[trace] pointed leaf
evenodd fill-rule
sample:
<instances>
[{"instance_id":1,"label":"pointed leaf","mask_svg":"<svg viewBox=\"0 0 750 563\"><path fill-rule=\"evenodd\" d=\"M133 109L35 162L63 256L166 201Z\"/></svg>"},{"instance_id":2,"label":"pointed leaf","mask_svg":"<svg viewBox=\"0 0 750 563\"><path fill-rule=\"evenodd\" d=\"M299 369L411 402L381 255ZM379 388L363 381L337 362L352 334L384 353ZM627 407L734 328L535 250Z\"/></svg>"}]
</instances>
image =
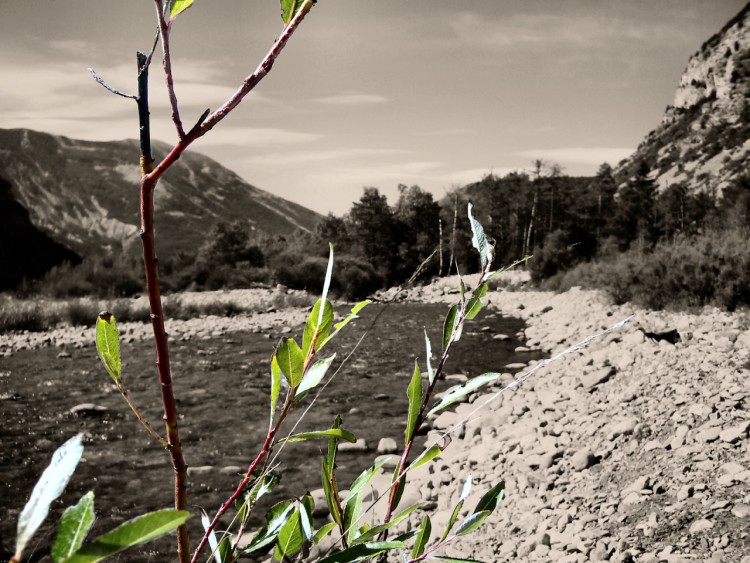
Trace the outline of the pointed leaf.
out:
<instances>
[{"instance_id":1,"label":"pointed leaf","mask_svg":"<svg viewBox=\"0 0 750 563\"><path fill-rule=\"evenodd\" d=\"M313 523L312 516L314 509L314 501L311 495L307 494L301 499L299 511L300 511L300 521L304 539L307 543L311 541L313 533Z\"/></svg>"},{"instance_id":2,"label":"pointed leaf","mask_svg":"<svg viewBox=\"0 0 750 563\"><path fill-rule=\"evenodd\" d=\"M405 443L408 444L411 440L415 431L418 417L423 398L421 373L418 366L415 361L415 369L410 383L407 389L407 396L409 400L408 415L405 435L406 439Z\"/></svg>"},{"instance_id":3,"label":"pointed leaf","mask_svg":"<svg viewBox=\"0 0 750 563\"><path fill-rule=\"evenodd\" d=\"M318 351L326 340L329 334L333 324L334 314L332 304L327 300L318 299L308 317L303 334L303 341L302 350L306 358L311 354L309 353Z\"/></svg>"},{"instance_id":4,"label":"pointed leaf","mask_svg":"<svg viewBox=\"0 0 750 563\"><path fill-rule=\"evenodd\" d=\"M358 530L357 524L360 517L362 506L362 491L360 490L354 494L350 494L344 507L344 513L343 524L347 539L347 542L351 544L356 538Z\"/></svg>"},{"instance_id":5,"label":"pointed leaf","mask_svg":"<svg viewBox=\"0 0 750 563\"><path fill-rule=\"evenodd\" d=\"M320 383L336 356L335 354L328 358L318 361L310 367L304 375L300 384L297 390L296 399L300 399L309 391L315 387Z\"/></svg>"},{"instance_id":6,"label":"pointed leaf","mask_svg":"<svg viewBox=\"0 0 750 563\"><path fill-rule=\"evenodd\" d=\"M277 360L282 373L290 387L295 388L299 385L302 379L305 359L302 351L293 338L288 338L282 342L276 353Z\"/></svg>"},{"instance_id":7,"label":"pointed leaf","mask_svg":"<svg viewBox=\"0 0 750 563\"><path fill-rule=\"evenodd\" d=\"M281 0L282 18L285 25L288 25L294 16L304 3L305 0Z\"/></svg>"},{"instance_id":8,"label":"pointed leaf","mask_svg":"<svg viewBox=\"0 0 750 563\"><path fill-rule=\"evenodd\" d=\"M453 305L446 317L443 329L443 350L447 349L448 345L453 337L454 331L456 332L455 341L457 341L460 337L460 330L457 330L460 320L459 309L457 305Z\"/></svg>"},{"instance_id":9,"label":"pointed leaf","mask_svg":"<svg viewBox=\"0 0 750 563\"><path fill-rule=\"evenodd\" d=\"M380 554L393 549L401 549L405 548L405 544L400 541L389 541L385 542L372 542L356 545L330 555L320 560L318 563L355 563L371 559Z\"/></svg>"},{"instance_id":10,"label":"pointed leaf","mask_svg":"<svg viewBox=\"0 0 750 563\"><path fill-rule=\"evenodd\" d=\"M467 304L466 309L465 318L468 320L474 319L481 310L483 306L481 298L485 296L488 290L487 284L483 283L475 290L472 297Z\"/></svg>"},{"instance_id":11,"label":"pointed leaf","mask_svg":"<svg viewBox=\"0 0 750 563\"><path fill-rule=\"evenodd\" d=\"M362 472L352 484L350 488L348 497L352 497L360 492L364 488L383 465L390 460L390 456L380 460L370 468Z\"/></svg>"},{"instance_id":12,"label":"pointed leaf","mask_svg":"<svg viewBox=\"0 0 750 563\"><path fill-rule=\"evenodd\" d=\"M280 530L288 520L294 511L294 502L286 500L272 506L266 514L266 523L255 535L246 549L241 553L246 554L251 553L275 541L278 535Z\"/></svg>"},{"instance_id":13,"label":"pointed leaf","mask_svg":"<svg viewBox=\"0 0 750 563\"><path fill-rule=\"evenodd\" d=\"M423 554L430 538L431 532L431 524L429 516L425 516L418 533L412 551L412 558L418 558Z\"/></svg>"},{"instance_id":14,"label":"pointed leaf","mask_svg":"<svg viewBox=\"0 0 750 563\"><path fill-rule=\"evenodd\" d=\"M96 330L96 346L101 360L105 368L115 382L120 378L121 368L121 363L119 345L119 333L115 321L115 317L110 313L105 311L100 313L97 319Z\"/></svg>"},{"instance_id":15,"label":"pointed leaf","mask_svg":"<svg viewBox=\"0 0 750 563\"><path fill-rule=\"evenodd\" d=\"M443 449L439 445L435 444L429 448L423 451L410 465L406 471L410 471L419 467L427 463L437 457L442 453Z\"/></svg>"},{"instance_id":16,"label":"pointed leaf","mask_svg":"<svg viewBox=\"0 0 750 563\"><path fill-rule=\"evenodd\" d=\"M323 341L318 349L322 348L326 344L335 337L345 326L358 317L358 313L365 307L371 303L369 299L356 304L351 310L349 315L344 319L334 325L334 332L331 334Z\"/></svg>"},{"instance_id":17,"label":"pointed leaf","mask_svg":"<svg viewBox=\"0 0 750 563\"><path fill-rule=\"evenodd\" d=\"M187 9L192 6L194 0L172 0L170 11L170 18L173 19Z\"/></svg>"},{"instance_id":18,"label":"pointed leaf","mask_svg":"<svg viewBox=\"0 0 750 563\"><path fill-rule=\"evenodd\" d=\"M415 503L404 510L396 516L391 519L388 523L373 527L362 533L353 543L353 545L360 543L364 543L371 539L380 535L384 531L396 525L407 518L409 515L417 509L422 507L424 503Z\"/></svg>"},{"instance_id":19,"label":"pointed leaf","mask_svg":"<svg viewBox=\"0 0 750 563\"><path fill-rule=\"evenodd\" d=\"M481 511L474 513L465 519L459 526L456 531L456 535L462 536L470 534L482 525L482 524L491 513L490 511Z\"/></svg>"},{"instance_id":20,"label":"pointed leaf","mask_svg":"<svg viewBox=\"0 0 750 563\"><path fill-rule=\"evenodd\" d=\"M469 473L465 482L460 496L459 501L463 501L469 496L472 486L472 477Z\"/></svg>"},{"instance_id":21,"label":"pointed leaf","mask_svg":"<svg viewBox=\"0 0 750 563\"><path fill-rule=\"evenodd\" d=\"M431 556L431 558L436 560L443 561L449 563L484 563L478 560L470 559L460 558L444 556Z\"/></svg>"},{"instance_id":22,"label":"pointed leaf","mask_svg":"<svg viewBox=\"0 0 750 563\"><path fill-rule=\"evenodd\" d=\"M427 368L428 372L428 380L431 385L434 381L435 375L431 362L432 354L431 344L427 334L426 330L424 331L425 337L426 359Z\"/></svg>"},{"instance_id":23,"label":"pointed leaf","mask_svg":"<svg viewBox=\"0 0 750 563\"><path fill-rule=\"evenodd\" d=\"M328 303L327 296L330 286L333 268L334 258L333 244L329 243L329 258L326 271L321 299L323 303ZM324 315L324 308L319 311L318 326L323 325Z\"/></svg>"},{"instance_id":24,"label":"pointed leaf","mask_svg":"<svg viewBox=\"0 0 750 563\"><path fill-rule=\"evenodd\" d=\"M487 268L492 261L494 252L494 247L488 242L482 225L472 216L472 205L469 201L468 206L468 214L470 221L472 232L472 244L479 252L483 272Z\"/></svg>"},{"instance_id":25,"label":"pointed leaf","mask_svg":"<svg viewBox=\"0 0 750 563\"><path fill-rule=\"evenodd\" d=\"M326 430L301 433L290 436L289 438L280 440L279 443L288 442L292 443L316 439L331 438L342 439L352 443L356 443L356 437L350 432L340 428L336 429L330 429Z\"/></svg>"},{"instance_id":26,"label":"pointed leaf","mask_svg":"<svg viewBox=\"0 0 750 563\"><path fill-rule=\"evenodd\" d=\"M67 441L54 452L50 464L44 471L36 484L28 501L19 516L17 528L16 553L21 555L27 543L47 516L52 502L60 496L73 473L83 453L82 435L78 434Z\"/></svg>"},{"instance_id":27,"label":"pointed leaf","mask_svg":"<svg viewBox=\"0 0 750 563\"><path fill-rule=\"evenodd\" d=\"M497 484L480 499L474 511L475 513L485 511L493 512L504 496L505 485L504 481Z\"/></svg>"},{"instance_id":28,"label":"pointed leaf","mask_svg":"<svg viewBox=\"0 0 750 563\"><path fill-rule=\"evenodd\" d=\"M500 373L486 373L471 379L457 387L442 397L440 401L429 411L428 415L430 415L444 409L470 393L488 383L496 380L500 377Z\"/></svg>"},{"instance_id":29,"label":"pointed leaf","mask_svg":"<svg viewBox=\"0 0 750 563\"><path fill-rule=\"evenodd\" d=\"M450 518L442 536L440 540L441 542L445 540L448 536L453 527L464 504L464 499L460 499L454 508Z\"/></svg>"},{"instance_id":30,"label":"pointed leaf","mask_svg":"<svg viewBox=\"0 0 750 563\"><path fill-rule=\"evenodd\" d=\"M484 277L484 281L488 281L494 277L507 271L522 263L523 263L529 260L534 257L532 255L528 255L520 259L515 261L511 264L505 267L501 268L496 271L488 273L488 275Z\"/></svg>"},{"instance_id":31,"label":"pointed leaf","mask_svg":"<svg viewBox=\"0 0 750 563\"><path fill-rule=\"evenodd\" d=\"M297 505L290 517L281 528L278 535L277 542L274 552L274 560L281 561L287 557L291 557L300 551L303 545L303 539L299 513L301 505Z\"/></svg>"},{"instance_id":32,"label":"pointed leaf","mask_svg":"<svg viewBox=\"0 0 750 563\"><path fill-rule=\"evenodd\" d=\"M91 490L74 506L68 507L63 514L57 528L56 538L51 553L54 563L63 563L80 548L95 519L94 508L94 494Z\"/></svg>"},{"instance_id":33,"label":"pointed leaf","mask_svg":"<svg viewBox=\"0 0 750 563\"><path fill-rule=\"evenodd\" d=\"M317 545L324 538L336 527L337 523L335 522L329 522L323 526L313 535L312 542L313 545Z\"/></svg>"},{"instance_id":34,"label":"pointed leaf","mask_svg":"<svg viewBox=\"0 0 750 563\"><path fill-rule=\"evenodd\" d=\"M271 388L271 395L270 418L273 420L281 386L281 369L279 365L277 356L273 355L271 362L271 373L272 377Z\"/></svg>"},{"instance_id":35,"label":"pointed leaf","mask_svg":"<svg viewBox=\"0 0 750 563\"><path fill-rule=\"evenodd\" d=\"M67 561L70 563L93 563L121 552L129 548L155 539L175 529L184 523L189 516L188 512L169 509L153 512L140 516L121 525L110 532L99 537L92 543L84 546Z\"/></svg>"},{"instance_id":36,"label":"pointed leaf","mask_svg":"<svg viewBox=\"0 0 750 563\"><path fill-rule=\"evenodd\" d=\"M395 486L393 507L394 511L399 504L404 492L406 484L406 473L400 479L397 485ZM400 463L394 468L394 472L392 478L392 483L395 483L398 476L400 472Z\"/></svg>"},{"instance_id":37,"label":"pointed leaf","mask_svg":"<svg viewBox=\"0 0 750 563\"><path fill-rule=\"evenodd\" d=\"M220 555L218 552L218 546L219 548L217 537L215 531L211 530L209 534L208 541L210 549L213 556L217 563L222 563ZM201 522L203 526L206 531L210 529L210 520L208 516L204 510L201 517Z\"/></svg>"}]
</instances>

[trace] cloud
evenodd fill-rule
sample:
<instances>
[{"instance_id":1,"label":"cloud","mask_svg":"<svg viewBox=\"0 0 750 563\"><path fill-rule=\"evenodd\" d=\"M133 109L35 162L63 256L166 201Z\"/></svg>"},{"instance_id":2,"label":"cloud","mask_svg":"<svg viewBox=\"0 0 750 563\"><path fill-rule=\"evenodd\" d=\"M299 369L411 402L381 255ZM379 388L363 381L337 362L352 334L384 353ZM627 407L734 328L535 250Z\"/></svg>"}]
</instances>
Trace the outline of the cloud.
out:
<instances>
[{"instance_id":1,"label":"cloud","mask_svg":"<svg viewBox=\"0 0 750 563\"><path fill-rule=\"evenodd\" d=\"M368 157L388 155L401 154L408 152L408 151L397 149L380 149L353 148L349 149L335 149L315 151L279 152L275 152L260 156L256 156L248 159L249 163L254 164L274 166L279 165L292 164L309 163L333 160L341 161L363 157Z\"/></svg>"},{"instance_id":2,"label":"cloud","mask_svg":"<svg viewBox=\"0 0 750 563\"><path fill-rule=\"evenodd\" d=\"M547 149L532 149L512 153L517 156L521 156L532 159L542 159L565 163L580 164L600 164L604 162L615 164L624 158L628 157L634 152L634 148L578 147L571 147L567 148Z\"/></svg>"},{"instance_id":3,"label":"cloud","mask_svg":"<svg viewBox=\"0 0 750 563\"><path fill-rule=\"evenodd\" d=\"M315 101L319 103L340 106L354 106L380 104L391 101L388 98L378 95L353 92L347 92L341 94L316 98Z\"/></svg>"},{"instance_id":4,"label":"cloud","mask_svg":"<svg viewBox=\"0 0 750 563\"><path fill-rule=\"evenodd\" d=\"M248 147L276 147L309 142L319 140L323 135L277 128L235 127L219 125L200 140L202 146L233 145Z\"/></svg>"}]
</instances>

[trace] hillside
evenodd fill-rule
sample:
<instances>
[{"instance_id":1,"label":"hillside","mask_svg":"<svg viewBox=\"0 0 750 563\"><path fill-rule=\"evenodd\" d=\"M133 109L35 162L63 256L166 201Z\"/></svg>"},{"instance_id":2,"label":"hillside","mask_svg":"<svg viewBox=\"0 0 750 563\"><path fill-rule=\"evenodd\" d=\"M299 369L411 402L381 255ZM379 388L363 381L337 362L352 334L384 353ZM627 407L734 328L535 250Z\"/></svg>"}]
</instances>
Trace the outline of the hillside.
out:
<instances>
[{"instance_id":1,"label":"hillside","mask_svg":"<svg viewBox=\"0 0 750 563\"><path fill-rule=\"evenodd\" d=\"M646 163L662 190L673 184L683 185L693 191L701 191L717 195L746 172L746 164L750 151L750 3L717 33L705 42L689 60L676 92L673 105L668 106L660 124L646 136L633 155L618 167L616 176L621 184L634 175L641 161Z\"/></svg>"},{"instance_id":2,"label":"hillside","mask_svg":"<svg viewBox=\"0 0 750 563\"><path fill-rule=\"evenodd\" d=\"M120 250L136 243L139 220L139 171L137 141L91 142L26 130L0 130L0 178L9 184L11 196L28 215L34 226L62 245L83 256L106 250ZM317 213L252 186L237 175L210 158L195 152L187 152L165 176L157 189L155 200L157 211L157 242L159 253L171 255L180 251L193 253L212 226L221 221L247 220L257 233L274 235L290 233L297 229L312 230L320 217ZM157 158L170 150L166 144L154 143L154 151Z\"/></svg>"}]
</instances>

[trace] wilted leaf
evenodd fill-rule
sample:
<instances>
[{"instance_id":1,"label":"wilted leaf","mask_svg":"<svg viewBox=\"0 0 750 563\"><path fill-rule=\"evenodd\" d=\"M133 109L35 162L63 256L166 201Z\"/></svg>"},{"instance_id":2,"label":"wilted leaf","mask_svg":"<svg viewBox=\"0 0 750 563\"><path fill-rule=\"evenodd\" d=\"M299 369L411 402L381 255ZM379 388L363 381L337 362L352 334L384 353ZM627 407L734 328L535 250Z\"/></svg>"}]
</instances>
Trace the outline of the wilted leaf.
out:
<instances>
[{"instance_id":1,"label":"wilted leaf","mask_svg":"<svg viewBox=\"0 0 750 563\"><path fill-rule=\"evenodd\" d=\"M415 430L423 397L422 390L422 384L421 373L418 366L415 361L415 368L413 376L407 390L407 396L409 400L408 415L405 437L407 445L412 438Z\"/></svg>"},{"instance_id":2,"label":"wilted leaf","mask_svg":"<svg viewBox=\"0 0 750 563\"><path fill-rule=\"evenodd\" d=\"M449 406L468 394L488 383L496 380L500 377L500 373L486 373L471 379L454 389L442 397L440 401L429 411L428 415L433 414Z\"/></svg>"},{"instance_id":3,"label":"wilted leaf","mask_svg":"<svg viewBox=\"0 0 750 563\"><path fill-rule=\"evenodd\" d=\"M119 346L119 333L115 321L115 317L110 313L105 311L100 313L97 319L96 330L96 346L101 360L105 368L113 380L117 381L120 377L121 371L121 362Z\"/></svg>"},{"instance_id":4,"label":"wilted leaf","mask_svg":"<svg viewBox=\"0 0 750 563\"><path fill-rule=\"evenodd\" d=\"M83 453L82 435L78 434L67 441L54 452L50 463L37 482L27 503L19 516L17 528L16 553L20 555L23 551L28 541L37 530L48 514L51 503L61 495L76 467Z\"/></svg>"},{"instance_id":5,"label":"wilted leaf","mask_svg":"<svg viewBox=\"0 0 750 563\"><path fill-rule=\"evenodd\" d=\"M51 553L54 563L63 563L80 548L95 519L94 508L94 494L91 490L74 506L69 507L65 510L57 527L56 538Z\"/></svg>"},{"instance_id":6,"label":"wilted leaf","mask_svg":"<svg viewBox=\"0 0 750 563\"><path fill-rule=\"evenodd\" d=\"M169 509L153 512L140 516L121 525L110 532L99 537L92 543L84 546L67 561L70 563L94 563L134 546L153 540L175 529L184 523L189 516L188 512Z\"/></svg>"}]
</instances>

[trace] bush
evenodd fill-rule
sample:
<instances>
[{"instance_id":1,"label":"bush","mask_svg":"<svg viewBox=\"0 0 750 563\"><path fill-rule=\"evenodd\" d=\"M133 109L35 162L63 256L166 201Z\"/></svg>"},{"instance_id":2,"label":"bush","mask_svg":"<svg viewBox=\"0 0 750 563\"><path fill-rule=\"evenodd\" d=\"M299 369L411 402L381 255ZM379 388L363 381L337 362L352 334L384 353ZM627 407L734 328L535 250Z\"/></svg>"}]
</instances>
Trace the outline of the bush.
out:
<instances>
[{"instance_id":1,"label":"bush","mask_svg":"<svg viewBox=\"0 0 750 563\"><path fill-rule=\"evenodd\" d=\"M652 252L646 253L631 251L601 261L582 264L550 281L547 287L564 290L576 285L602 289L618 304L630 301L652 309L698 307L713 305L732 311L742 305L750 305L750 248L746 245L747 235L743 230L713 231L703 235L677 238L672 242L657 245Z\"/></svg>"},{"instance_id":2,"label":"bush","mask_svg":"<svg viewBox=\"0 0 750 563\"><path fill-rule=\"evenodd\" d=\"M345 299L360 299L382 287L384 280L384 276L373 268L370 264L358 258L341 254L337 259L337 267L333 274L330 291L334 294ZM302 290L318 294L321 290L327 266L327 259L319 257L308 257L290 266L282 266L276 272L277 281L289 288Z\"/></svg>"}]
</instances>

